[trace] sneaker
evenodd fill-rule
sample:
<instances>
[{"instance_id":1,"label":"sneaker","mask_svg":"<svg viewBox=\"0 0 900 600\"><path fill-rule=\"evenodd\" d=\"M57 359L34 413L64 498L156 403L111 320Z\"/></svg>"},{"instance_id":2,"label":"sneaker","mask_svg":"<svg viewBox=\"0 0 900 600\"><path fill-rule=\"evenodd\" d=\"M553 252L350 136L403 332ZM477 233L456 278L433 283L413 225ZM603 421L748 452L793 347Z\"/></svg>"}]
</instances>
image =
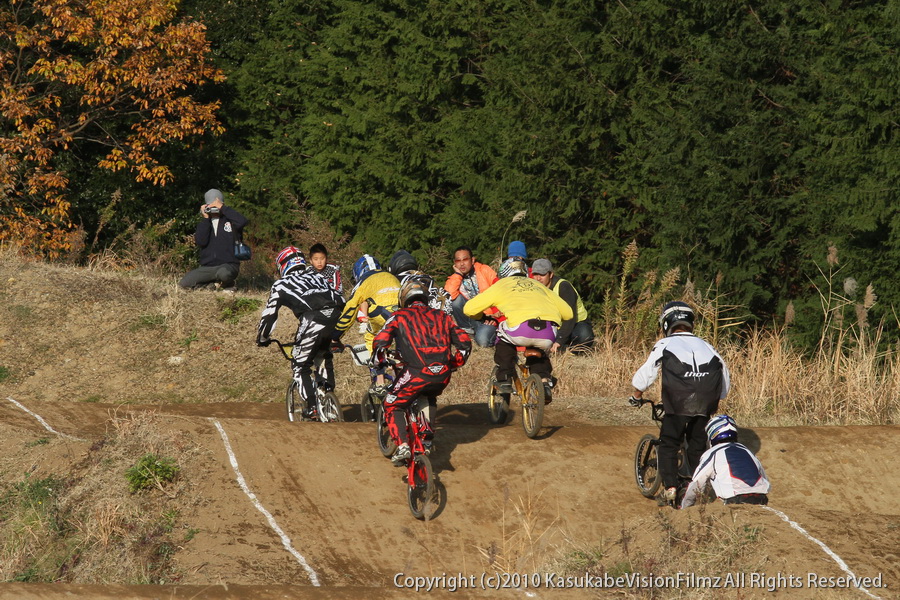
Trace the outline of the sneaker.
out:
<instances>
[{"instance_id":1,"label":"sneaker","mask_svg":"<svg viewBox=\"0 0 900 600\"><path fill-rule=\"evenodd\" d=\"M372 394L381 398L385 398L389 391L389 387L386 385L373 385L370 389Z\"/></svg>"},{"instance_id":2,"label":"sneaker","mask_svg":"<svg viewBox=\"0 0 900 600\"><path fill-rule=\"evenodd\" d=\"M318 416L315 407L311 407L302 411L302 419L308 421L318 421Z\"/></svg>"},{"instance_id":3,"label":"sneaker","mask_svg":"<svg viewBox=\"0 0 900 600\"><path fill-rule=\"evenodd\" d=\"M545 405L549 404L553 401L552 392L552 383L545 381L543 385L544 387L545 401Z\"/></svg>"},{"instance_id":4,"label":"sneaker","mask_svg":"<svg viewBox=\"0 0 900 600\"><path fill-rule=\"evenodd\" d=\"M665 490L664 495L667 502L673 502L676 500L677 492L677 487L670 487Z\"/></svg>"},{"instance_id":5,"label":"sneaker","mask_svg":"<svg viewBox=\"0 0 900 600\"><path fill-rule=\"evenodd\" d=\"M411 457L411 453L410 448L408 444L401 444L397 449L391 457L391 461L394 466L399 467L404 466Z\"/></svg>"},{"instance_id":6,"label":"sneaker","mask_svg":"<svg viewBox=\"0 0 900 600\"><path fill-rule=\"evenodd\" d=\"M434 445L433 440L427 439L423 441L424 453L427 456L431 456L434 450Z\"/></svg>"},{"instance_id":7,"label":"sneaker","mask_svg":"<svg viewBox=\"0 0 900 600\"><path fill-rule=\"evenodd\" d=\"M496 387L497 393L501 395L511 395L513 392L513 387L511 381L496 381Z\"/></svg>"}]
</instances>

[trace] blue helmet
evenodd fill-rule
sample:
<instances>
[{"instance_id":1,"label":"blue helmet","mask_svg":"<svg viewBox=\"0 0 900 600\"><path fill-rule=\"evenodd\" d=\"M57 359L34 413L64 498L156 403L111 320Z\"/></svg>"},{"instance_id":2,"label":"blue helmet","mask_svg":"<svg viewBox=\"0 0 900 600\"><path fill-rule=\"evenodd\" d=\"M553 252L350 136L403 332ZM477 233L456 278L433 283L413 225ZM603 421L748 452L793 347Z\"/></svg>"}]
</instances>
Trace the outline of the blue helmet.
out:
<instances>
[{"instance_id":1,"label":"blue helmet","mask_svg":"<svg viewBox=\"0 0 900 600\"><path fill-rule=\"evenodd\" d=\"M359 283L366 274L372 271L380 270L381 266L377 259L368 254L365 254L355 262L352 269L352 275L355 283Z\"/></svg>"},{"instance_id":2,"label":"blue helmet","mask_svg":"<svg viewBox=\"0 0 900 600\"><path fill-rule=\"evenodd\" d=\"M705 429L710 446L729 441L736 441L738 432L736 424L733 418L725 414L714 416L709 422Z\"/></svg>"}]
</instances>

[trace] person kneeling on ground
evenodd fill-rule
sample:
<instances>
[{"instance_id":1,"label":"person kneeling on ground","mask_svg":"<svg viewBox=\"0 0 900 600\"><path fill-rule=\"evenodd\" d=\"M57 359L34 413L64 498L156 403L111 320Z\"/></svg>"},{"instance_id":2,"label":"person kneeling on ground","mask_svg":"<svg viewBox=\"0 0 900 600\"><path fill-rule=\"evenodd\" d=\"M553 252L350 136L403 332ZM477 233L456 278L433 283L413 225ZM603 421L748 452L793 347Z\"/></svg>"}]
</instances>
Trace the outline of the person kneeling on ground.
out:
<instances>
[{"instance_id":1,"label":"person kneeling on ground","mask_svg":"<svg viewBox=\"0 0 900 600\"><path fill-rule=\"evenodd\" d=\"M391 437L398 446L391 460L395 466L402 466L411 455L408 436L405 409L420 397L428 398L425 439L426 452L430 453L433 436L432 422L437 398L449 384L452 371L462 366L471 351L471 340L464 330L458 327L450 316L443 312L427 306L430 280L413 276L405 279L398 294L401 307L391 315L374 339L375 359L382 368L387 362L385 353L393 341L404 368L394 381L384 401L386 423Z\"/></svg>"},{"instance_id":2,"label":"person kneeling on ground","mask_svg":"<svg viewBox=\"0 0 900 600\"><path fill-rule=\"evenodd\" d=\"M764 505L768 503L768 494L770 490L770 483L761 464L752 451L737 442L737 427L734 419L727 415L718 415L710 420L705 429L710 447L703 455L682 500L681 509L694 505L709 483L715 493L725 504L753 504Z\"/></svg>"},{"instance_id":3,"label":"person kneeling on ground","mask_svg":"<svg viewBox=\"0 0 900 600\"><path fill-rule=\"evenodd\" d=\"M235 210L224 205L224 197L221 191L211 188L205 194L205 204L200 207L201 220L197 224L195 235L195 243L200 248L199 255L200 266L184 275L177 285L186 289L202 287L233 289L239 273L240 264L235 255L235 240L240 238L242 230L249 220Z\"/></svg>"},{"instance_id":4,"label":"person kneeling on ground","mask_svg":"<svg viewBox=\"0 0 900 600\"><path fill-rule=\"evenodd\" d=\"M540 357L526 357L526 363L531 371L539 375L544 383L546 404L552 400L552 365L548 354L556 339L557 329L562 321L573 318L573 311L565 301L538 281L528 278L525 262L519 261L504 263L500 273L501 279L485 291L472 298L464 306L464 314L471 318L481 318L485 310L494 307L506 318L498 324L497 340L494 352L494 361L498 368L497 373L498 393L505 395L513 393L511 379L516 370L517 346L537 348L543 352Z\"/></svg>"}]
</instances>

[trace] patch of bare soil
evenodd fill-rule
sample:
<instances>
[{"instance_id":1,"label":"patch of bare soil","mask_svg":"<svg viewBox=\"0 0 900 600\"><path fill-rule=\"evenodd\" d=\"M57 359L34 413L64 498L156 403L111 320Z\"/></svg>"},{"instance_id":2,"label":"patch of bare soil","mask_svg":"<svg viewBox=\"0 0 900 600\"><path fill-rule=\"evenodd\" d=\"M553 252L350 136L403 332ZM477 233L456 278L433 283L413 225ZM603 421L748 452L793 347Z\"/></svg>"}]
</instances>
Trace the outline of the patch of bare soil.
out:
<instances>
[{"instance_id":1,"label":"patch of bare soil","mask_svg":"<svg viewBox=\"0 0 900 600\"><path fill-rule=\"evenodd\" d=\"M183 451L183 473L174 498L164 498L166 488L147 491L178 512L176 530L185 532L171 558L178 585L132 585L134 581L79 580L77 584L28 584L11 582L16 574L4 572L0 598L392 598L411 594L408 585L432 583L431 596L480 597L496 572L528 576L500 582L519 586L490 591L493 597L542 597L839 598L866 597L859 589L812 587L810 574L836 579L847 575L835 557L857 576L878 577L889 587L869 590L875 597L896 598L900 587L900 470L890 458L900 452L896 426L742 429L743 440L756 450L774 484L770 509L714 505L683 511L664 510L638 494L633 477L633 452L640 435L656 430L645 411L635 411L615 402L577 396L573 388L548 405L541 437L527 440L515 416L507 426L489 426L481 381L491 357L481 350L440 403L434 463L442 488L442 505L433 521L419 522L410 516L402 476L377 450L374 425L356 422L355 402L366 383L366 374L338 357L346 424L288 423L281 402L287 366L270 350L252 345L258 311L231 322L221 319L222 306L231 299L208 292L184 293L168 282L7 260L0 264L0 365L10 373L0 387L0 484L6 490L24 475L80 477L117 419L148 411ZM744 587L714 587L683 581L662 590L664 581L597 590L594 579L559 580L555 575L652 575L666 552L681 553L692 567L728 564L727 573L744 574ZM289 337L290 321L285 314L278 335ZM779 575L799 587L763 578ZM716 556L697 556L711 548ZM703 539L703 547L685 544Z\"/></svg>"}]
</instances>

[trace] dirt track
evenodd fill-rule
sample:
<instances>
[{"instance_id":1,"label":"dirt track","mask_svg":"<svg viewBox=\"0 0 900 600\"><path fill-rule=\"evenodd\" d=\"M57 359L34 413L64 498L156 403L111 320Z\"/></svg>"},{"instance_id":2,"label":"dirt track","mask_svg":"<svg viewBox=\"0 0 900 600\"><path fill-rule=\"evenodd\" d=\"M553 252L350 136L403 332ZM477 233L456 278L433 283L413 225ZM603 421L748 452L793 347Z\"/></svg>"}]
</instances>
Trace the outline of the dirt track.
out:
<instances>
[{"instance_id":1,"label":"dirt track","mask_svg":"<svg viewBox=\"0 0 900 600\"><path fill-rule=\"evenodd\" d=\"M542 439L528 440L518 425L487 427L483 403L442 408L439 414L438 449L434 459L446 500L435 520L421 523L409 516L401 474L376 452L373 425L358 423L330 424L290 424L282 418L280 404L231 404L164 406L166 423L187 433L215 457L203 477L203 499L186 518L201 531L176 557L191 587L97 588L81 586L0 586L0 598L86 597L182 598L390 597L410 593L393 587L396 574L427 576L492 573L487 556L511 571L531 574L560 548L592 548L621 536L624 530L652 522L661 509L636 493L631 467L634 444L651 427L604 427L562 423L550 405ZM821 541L858 577L881 575L888 588L870 590L880 598L896 598L900 582L900 475L893 457L900 453L900 439L894 426L742 429L743 440L757 451L774 484L771 505ZM846 576L834 558L771 510L713 505L707 509L749 526L762 526L765 532L766 572L801 576L805 587L787 592L793 597L822 597L821 591L807 587L808 572L828 577ZM110 406L47 402L27 406L58 431L87 441L58 440L77 455L105 431ZM264 517L238 485L217 422L228 437L237 465L251 491L275 520L309 568L289 552ZM5 432L48 433L36 419L6 400L0 403L0 421ZM772 597L763 589L723 591L723 597ZM676 519L690 519L692 511L666 511ZM845 590L835 597L866 597L861 591ZM521 597L524 590L509 590L494 597ZM311 587L313 572L322 588ZM540 598L547 589L528 590Z\"/></svg>"}]
</instances>

